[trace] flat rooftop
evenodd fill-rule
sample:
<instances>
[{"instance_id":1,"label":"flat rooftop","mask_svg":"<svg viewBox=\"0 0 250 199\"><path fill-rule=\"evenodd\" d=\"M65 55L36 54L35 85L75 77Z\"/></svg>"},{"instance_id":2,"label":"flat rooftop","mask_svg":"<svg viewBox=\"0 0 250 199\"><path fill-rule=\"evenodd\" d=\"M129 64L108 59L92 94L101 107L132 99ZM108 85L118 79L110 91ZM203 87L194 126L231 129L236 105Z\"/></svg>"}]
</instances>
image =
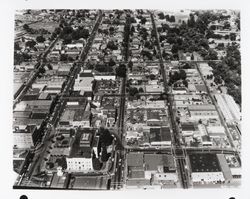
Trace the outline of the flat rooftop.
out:
<instances>
[{"instance_id":1,"label":"flat rooftop","mask_svg":"<svg viewBox=\"0 0 250 199\"><path fill-rule=\"evenodd\" d=\"M77 132L75 140L73 144L72 143L72 148L70 152L70 156L68 157L73 158L77 157L86 158L91 158L92 149L91 151L92 140L94 135L94 130L86 128L87 129L79 129ZM83 140L82 139L84 135L84 137L89 134L88 139L89 140L85 140L90 144L88 146L84 144L86 142Z\"/></svg>"},{"instance_id":2,"label":"flat rooftop","mask_svg":"<svg viewBox=\"0 0 250 199\"><path fill-rule=\"evenodd\" d=\"M143 153L129 153L127 156L127 162L128 166L138 166L138 167L143 165Z\"/></svg>"},{"instance_id":3,"label":"flat rooftop","mask_svg":"<svg viewBox=\"0 0 250 199\"><path fill-rule=\"evenodd\" d=\"M107 190L108 178L104 176L87 176L81 175L83 176L74 176L72 180L70 181L69 188L78 189L87 189L92 190L101 189L105 190L106 188Z\"/></svg>"},{"instance_id":4,"label":"flat rooftop","mask_svg":"<svg viewBox=\"0 0 250 199\"><path fill-rule=\"evenodd\" d=\"M221 171L221 167L220 167L218 159L216 155L217 154L191 154L189 156L191 167L192 172L219 172Z\"/></svg>"},{"instance_id":5,"label":"flat rooftop","mask_svg":"<svg viewBox=\"0 0 250 199\"><path fill-rule=\"evenodd\" d=\"M146 170L158 170L159 167L163 167L163 170L167 172L171 170L175 169L175 165L173 156L172 155L160 154L145 154L144 157L145 164L146 168Z\"/></svg>"}]
</instances>

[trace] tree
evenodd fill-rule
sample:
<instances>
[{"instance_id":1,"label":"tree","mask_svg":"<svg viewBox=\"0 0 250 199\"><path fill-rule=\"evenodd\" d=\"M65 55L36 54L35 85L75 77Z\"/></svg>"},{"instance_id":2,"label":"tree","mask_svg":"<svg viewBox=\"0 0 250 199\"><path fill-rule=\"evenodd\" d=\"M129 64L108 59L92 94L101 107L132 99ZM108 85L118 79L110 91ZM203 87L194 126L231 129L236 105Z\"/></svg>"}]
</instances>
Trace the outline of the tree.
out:
<instances>
[{"instance_id":1,"label":"tree","mask_svg":"<svg viewBox=\"0 0 250 199\"><path fill-rule=\"evenodd\" d=\"M166 21L170 21L170 16L168 15L165 16L166 20Z\"/></svg>"},{"instance_id":2,"label":"tree","mask_svg":"<svg viewBox=\"0 0 250 199\"><path fill-rule=\"evenodd\" d=\"M138 91L140 92L138 93L143 93L144 91L142 87L140 87Z\"/></svg>"},{"instance_id":3,"label":"tree","mask_svg":"<svg viewBox=\"0 0 250 199\"><path fill-rule=\"evenodd\" d=\"M16 51L21 50L21 49L18 42L15 42L14 45L14 50Z\"/></svg>"},{"instance_id":4,"label":"tree","mask_svg":"<svg viewBox=\"0 0 250 199\"><path fill-rule=\"evenodd\" d=\"M45 41L45 38L41 35L36 37L36 41L39 43L41 43Z\"/></svg>"},{"instance_id":5,"label":"tree","mask_svg":"<svg viewBox=\"0 0 250 199\"><path fill-rule=\"evenodd\" d=\"M108 48L112 50L118 50L118 46L113 42L115 41L109 41L107 45L107 49Z\"/></svg>"},{"instance_id":6,"label":"tree","mask_svg":"<svg viewBox=\"0 0 250 199\"><path fill-rule=\"evenodd\" d=\"M203 58L206 60L217 60L218 58L218 54L215 50L209 49L208 54Z\"/></svg>"},{"instance_id":7,"label":"tree","mask_svg":"<svg viewBox=\"0 0 250 199\"><path fill-rule=\"evenodd\" d=\"M228 34L224 36L224 37L227 41L230 37Z\"/></svg>"},{"instance_id":8,"label":"tree","mask_svg":"<svg viewBox=\"0 0 250 199\"><path fill-rule=\"evenodd\" d=\"M193 27L195 26L195 22L194 15L192 14L190 14L190 18L189 18L187 23L188 27L194 28Z\"/></svg>"},{"instance_id":9,"label":"tree","mask_svg":"<svg viewBox=\"0 0 250 199\"><path fill-rule=\"evenodd\" d=\"M129 69L132 70L133 66L133 62L130 60L128 64Z\"/></svg>"},{"instance_id":10,"label":"tree","mask_svg":"<svg viewBox=\"0 0 250 199\"><path fill-rule=\"evenodd\" d=\"M111 66L111 67L116 65L116 62L111 58L109 61L109 66Z\"/></svg>"},{"instance_id":11,"label":"tree","mask_svg":"<svg viewBox=\"0 0 250 199\"><path fill-rule=\"evenodd\" d=\"M81 37L85 39L87 39L90 35L89 30L87 29L83 29L80 33L80 37Z\"/></svg>"},{"instance_id":12,"label":"tree","mask_svg":"<svg viewBox=\"0 0 250 199\"><path fill-rule=\"evenodd\" d=\"M188 87L188 83L187 80L183 80L183 83L186 88Z\"/></svg>"},{"instance_id":13,"label":"tree","mask_svg":"<svg viewBox=\"0 0 250 199\"><path fill-rule=\"evenodd\" d=\"M150 74L149 77L152 81L153 80L155 79L155 75L154 74Z\"/></svg>"},{"instance_id":14,"label":"tree","mask_svg":"<svg viewBox=\"0 0 250 199\"><path fill-rule=\"evenodd\" d=\"M52 162L47 162L46 165L47 165L49 169L53 169L54 167L54 163Z\"/></svg>"},{"instance_id":15,"label":"tree","mask_svg":"<svg viewBox=\"0 0 250 199\"><path fill-rule=\"evenodd\" d=\"M53 70L53 68L51 64L49 63L48 62L47 66L49 70Z\"/></svg>"},{"instance_id":16,"label":"tree","mask_svg":"<svg viewBox=\"0 0 250 199\"><path fill-rule=\"evenodd\" d=\"M145 41L144 47L147 48L151 47L150 46L150 42L149 41Z\"/></svg>"},{"instance_id":17,"label":"tree","mask_svg":"<svg viewBox=\"0 0 250 199\"><path fill-rule=\"evenodd\" d=\"M33 40L29 40L31 41L27 41L25 44L27 47L34 48L34 47L36 44L37 43Z\"/></svg>"},{"instance_id":18,"label":"tree","mask_svg":"<svg viewBox=\"0 0 250 199\"><path fill-rule=\"evenodd\" d=\"M127 69L126 70L126 65L122 64L120 64L116 69L116 75L119 77L124 77L122 78L126 77L126 73Z\"/></svg>"},{"instance_id":19,"label":"tree","mask_svg":"<svg viewBox=\"0 0 250 199\"><path fill-rule=\"evenodd\" d=\"M106 147L102 147L101 161L104 162L105 162L109 159L110 155L110 154L107 153L107 151Z\"/></svg>"},{"instance_id":20,"label":"tree","mask_svg":"<svg viewBox=\"0 0 250 199\"><path fill-rule=\"evenodd\" d=\"M146 18L142 17L140 22L141 24L145 24L147 22Z\"/></svg>"},{"instance_id":21,"label":"tree","mask_svg":"<svg viewBox=\"0 0 250 199\"><path fill-rule=\"evenodd\" d=\"M238 30L240 30L240 18L237 18L235 21L235 22L237 25Z\"/></svg>"},{"instance_id":22,"label":"tree","mask_svg":"<svg viewBox=\"0 0 250 199\"><path fill-rule=\"evenodd\" d=\"M178 49L178 45L174 44L172 47L171 52L174 54L178 53L179 47Z\"/></svg>"},{"instance_id":23,"label":"tree","mask_svg":"<svg viewBox=\"0 0 250 199\"><path fill-rule=\"evenodd\" d=\"M56 35L60 34L61 30L61 29L62 28L59 27L55 28L55 29L53 33L57 34Z\"/></svg>"},{"instance_id":24,"label":"tree","mask_svg":"<svg viewBox=\"0 0 250 199\"><path fill-rule=\"evenodd\" d=\"M115 31L114 27L111 26L109 29L110 34L113 34L114 30Z\"/></svg>"},{"instance_id":25,"label":"tree","mask_svg":"<svg viewBox=\"0 0 250 199\"><path fill-rule=\"evenodd\" d=\"M89 122L91 126L92 123L93 115L91 111L89 117Z\"/></svg>"},{"instance_id":26,"label":"tree","mask_svg":"<svg viewBox=\"0 0 250 199\"><path fill-rule=\"evenodd\" d=\"M29 31L30 29L29 25L25 24L24 23L23 28L24 30Z\"/></svg>"},{"instance_id":27,"label":"tree","mask_svg":"<svg viewBox=\"0 0 250 199\"><path fill-rule=\"evenodd\" d=\"M130 87L129 90L129 95L133 97L140 92L138 90L136 87Z\"/></svg>"},{"instance_id":28,"label":"tree","mask_svg":"<svg viewBox=\"0 0 250 199\"><path fill-rule=\"evenodd\" d=\"M130 32L133 32L134 34L135 30L135 28L132 24Z\"/></svg>"},{"instance_id":29,"label":"tree","mask_svg":"<svg viewBox=\"0 0 250 199\"><path fill-rule=\"evenodd\" d=\"M67 61L68 60L68 56L65 54L61 54L60 57L60 61Z\"/></svg>"},{"instance_id":30,"label":"tree","mask_svg":"<svg viewBox=\"0 0 250 199\"><path fill-rule=\"evenodd\" d=\"M200 39L199 42L199 46L201 46L205 48L205 49L209 49L208 40L206 39Z\"/></svg>"},{"instance_id":31,"label":"tree","mask_svg":"<svg viewBox=\"0 0 250 199\"><path fill-rule=\"evenodd\" d=\"M227 20L224 24L223 29L230 29L230 27L231 27L229 22Z\"/></svg>"},{"instance_id":32,"label":"tree","mask_svg":"<svg viewBox=\"0 0 250 199\"><path fill-rule=\"evenodd\" d=\"M73 32L73 28L70 26L65 26L62 31L63 36L66 35L68 35L72 33Z\"/></svg>"},{"instance_id":33,"label":"tree","mask_svg":"<svg viewBox=\"0 0 250 199\"><path fill-rule=\"evenodd\" d=\"M101 145L106 147L107 146L111 145L113 140L113 135L112 137L108 129L100 128L100 139L99 137Z\"/></svg>"},{"instance_id":34,"label":"tree","mask_svg":"<svg viewBox=\"0 0 250 199\"><path fill-rule=\"evenodd\" d=\"M216 75L214 79L214 82L217 84L221 84L222 82L221 77L217 75Z\"/></svg>"},{"instance_id":35,"label":"tree","mask_svg":"<svg viewBox=\"0 0 250 199\"><path fill-rule=\"evenodd\" d=\"M185 80L186 78L186 74L185 70L181 69L180 68L179 74L179 78Z\"/></svg>"},{"instance_id":36,"label":"tree","mask_svg":"<svg viewBox=\"0 0 250 199\"><path fill-rule=\"evenodd\" d=\"M236 41L236 34L234 33L230 33L230 35L229 36L231 41Z\"/></svg>"},{"instance_id":37,"label":"tree","mask_svg":"<svg viewBox=\"0 0 250 199\"><path fill-rule=\"evenodd\" d=\"M167 98L167 93L163 92L165 93L161 93L160 96L160 100L166 100Z\"/></svg>"},{"instance_id":38,"label":"tree","mask_svg":"<svg viewBox=\"0 0 250 199\"><path fill-rule=\"evenodd\" d=\"M101 170L103 163L100 162L98 158L94 157L96 158L92 158L92 163L94 170Z\"/></svg>"},{"instance_id":39,"label":"tree","mask_svg":"<svg viewBox=\"0 0 250 199\"><path fill-rule=\"evenodd\" d=\"M170 22L175 22L175 16L172 15L170 18Z\"/></svg>"},{"instance_id":40,"label":"tree","mask_svg":"<svg viewBox=\"0 0 250 199\"><path fill-rule=\"evenodd\" d=\"M159 20L160 18L161 20L165 18L164 14L162 13L164 12L161 12L157 15L159 16Z\"/></svg>"},{"instance_id":41,"label":"tree","mask_svg":"<svg viewBox=\"0 0 250 199\"><path fill-rule=\"evenodd\" d=\"M63 158L58 158L56 161L57 164L58 162L58 166L61 166L63 170L67 169L67 162L65 157L61 157Z\"/></svg>"},{"instance_id":42,"label":"tree","mask_svg":"<svg viewBox=\"0 0 250 199\"><path fill-rule=\"evenodd\" d=\"M190 69L191 67L189 63L185 63L182 68L185 69Z\"/></svg>"},{"instance_id":43,"label":"tree","mask_svg":"<svg viewBox=\"0 0 250 199\"><path fill-rule=\"evenodd\" d=\"M64 44L68 44L72 43L72 36L73 35L69 34L64 37L64 42L63 40Z\"/></svg>"}]
</instances>

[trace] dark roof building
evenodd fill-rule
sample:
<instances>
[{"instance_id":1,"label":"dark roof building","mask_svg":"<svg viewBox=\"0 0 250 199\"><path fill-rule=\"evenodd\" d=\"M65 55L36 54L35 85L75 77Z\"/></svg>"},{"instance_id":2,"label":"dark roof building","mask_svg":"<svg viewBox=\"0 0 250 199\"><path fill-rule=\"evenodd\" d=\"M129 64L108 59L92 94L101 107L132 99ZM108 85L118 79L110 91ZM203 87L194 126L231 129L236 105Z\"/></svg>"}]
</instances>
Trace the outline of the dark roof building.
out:
<instances>
[{"instance_id":1,"label":"dark roof building","mask_svg":"<svg viewBox=\"0 0 250 199\"><path fill-rule=\"evenodd\" d=\"M218 159L216 155L217 154L191 154L189 156L191 167L192 172L217 172L221 171L221 167L220 167Z\"/></svg>"},{"instance_id":2,"label":"dark roof building","mask_svg":"<svg viewBox=\"0 0 250 199\"><path fill-rule=\"evenodd\" d=\"M156 142L167 141L171 141L171 135L170 128L168 127L162 127L160 128L150 128L150 142Z\"/></svg>"},{"instance_id":3,"label":"dark roof building","mask_svg":"<svg viewBox=\"0 0 250 199\"><path fill-rule=\"evenodd\" d=\"M192 123L183 123L181 124L182 130L183 131L195 131L196 129L194 124Z\"/></svg>"}]
</instances>

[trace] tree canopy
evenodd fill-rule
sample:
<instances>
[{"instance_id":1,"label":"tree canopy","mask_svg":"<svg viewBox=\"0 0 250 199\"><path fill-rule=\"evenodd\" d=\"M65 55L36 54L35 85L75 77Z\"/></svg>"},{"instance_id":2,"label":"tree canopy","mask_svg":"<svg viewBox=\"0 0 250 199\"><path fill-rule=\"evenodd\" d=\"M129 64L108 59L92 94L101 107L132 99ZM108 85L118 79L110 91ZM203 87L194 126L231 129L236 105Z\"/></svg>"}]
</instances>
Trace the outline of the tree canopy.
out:
<instances>
[{"instance_id":1,"label":"tree canopy","mask_svg":"<svg viewBox=\"0 0 250 199\"><path fill-rule=\"evenodd\" d=\"M116 75L119 77L124 77L122 78L126 77L126 70L127 72L126 65L124 64L120 64L116 69Z\"/></svg>"}]
</instances>

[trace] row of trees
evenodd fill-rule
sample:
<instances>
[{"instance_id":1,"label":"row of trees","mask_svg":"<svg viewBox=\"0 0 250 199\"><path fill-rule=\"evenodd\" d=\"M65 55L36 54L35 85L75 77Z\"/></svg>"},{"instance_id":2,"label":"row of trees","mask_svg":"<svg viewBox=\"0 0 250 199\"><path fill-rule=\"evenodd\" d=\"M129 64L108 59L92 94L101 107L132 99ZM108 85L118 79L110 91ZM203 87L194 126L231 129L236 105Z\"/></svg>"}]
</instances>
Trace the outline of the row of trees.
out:
<instances>
[{"instance_id":1,"label":"row of trees","mask_svg":"<svg viewBox=\"0 0 250 199\"><path fill-rule=\"evenodd\" d=\"M24 24L23 27L24 30L30 34L51 34L49 31L43 28L38 29L34 29L29 26L30 25Z\"/></svg>"},{"instance_id":2,"label":"row of trees","mask_svg":"<svg viewBox=\"0 0 250 199\"><path fill-rule=\"evenodd\" d=\"M80 26L79 28L75 30L70 26L66 26L62 29L61 34L61 36L63 40L64 44L68 44L72 42L72 40L79 40L81 38L87 39L90 35L89 30L84 28Z\"/></svg>"},{"instance_id":3,"label":"row of trees","mask_svg":"<svg viewBox=\"0 0 250 199\"><path fill-rule=\"evenodd\" d=\"M26 62L30 60L31 59L31 55L27 54L29 53L20 52L16 52L15 50L14 55L14 65L18 65L22 63L22 62Z\"/></svg>"},{"instance_id":4,"label":"row of trees","mask_svg":"<svg viewBox=\"0 0 250 199\"><path fill-rule=\"evenodd\" d=\"M125 64L120 64L116 69L116 76L120 77L125 78L126 76L127 69Z\"/></svg>"},{"instance_id":5,"label":"row of trees","mask_svg":"<svg viewBox=\"0 0 250 199\"><path fill-rule=\"evenodd\" d=\"M176 70L172 75L172 72L169 73L169 85L171 85L180 80L186 80L186 74L185 70L181 69L177 72Z\"/></svg>"},{"instance_id":6,"label":"row of trees","mask_svg":"<svg viewBox=\"0 0 250 199\"><path fill-rule=\"evenodd\" d=\"M99 139L98 150L98 157L101 157L101 161L104 162L106 162L109 158L111 154L109 153L107 153L107 146L110 146L112 143L114 138L111 134L109 130L102 127L99 130L100 135Z\"/></svg>"},{"instance_id":7,"label":"row of trees","mask_svg":"<svg viewBox=\"0 0 250 199\"><path fill-rule=\"evenodd\" d=\"M208 38L210 38L214 31L208 31L208 24L212 21L218 19L218 16L210 12L204 12L202 13L196 12L197 18L195 21L195 15L191 14L187 22L188 23L184 22L178 27L171 28L167 25L163 25L157 29L161 33L166 31L169 33L166 35L160 34L160 42L165 41L165 40L172 45L172 49L173 57L168 56L165 54L166 59L174 58L178 59L178 52L180 51L193 53L195 51L199 53L204 57L206 56L206 59L217 59L215 52L209 50ZM229 36L233 41L234 35ZM208 33L208 37L207 36Z\"/></svg>"},{"instance_id":8,"label":"row of trees","mask_svg":"<svg viewBox=\"0 0 250 199\"><path fill-rule=\"evenodd\" d=\"M216 84L221 84L224 82L225 85L228 89L228 94L232 95L237 103L241 105L241 58L240 54L239 47L238 45L233 43L232 45L226 47L226 56L221 60L223 61L219 63L209 62L209 65L213 68L214 80Z\"/></svg>"},{"instance_id":9,"label":"row of trees","mask_svg":"<svg viewBox=\"0 0 250 199\"><path fill-rule=\"evenodd\" d=\"M162 19L166 19L166 21L171 22L175 22L175 16L171 15L172 16L168 15L163 15L165 14L161 12L158 14L159 18L159 19L164 20Z\"/></svg>"}]
</instances>

